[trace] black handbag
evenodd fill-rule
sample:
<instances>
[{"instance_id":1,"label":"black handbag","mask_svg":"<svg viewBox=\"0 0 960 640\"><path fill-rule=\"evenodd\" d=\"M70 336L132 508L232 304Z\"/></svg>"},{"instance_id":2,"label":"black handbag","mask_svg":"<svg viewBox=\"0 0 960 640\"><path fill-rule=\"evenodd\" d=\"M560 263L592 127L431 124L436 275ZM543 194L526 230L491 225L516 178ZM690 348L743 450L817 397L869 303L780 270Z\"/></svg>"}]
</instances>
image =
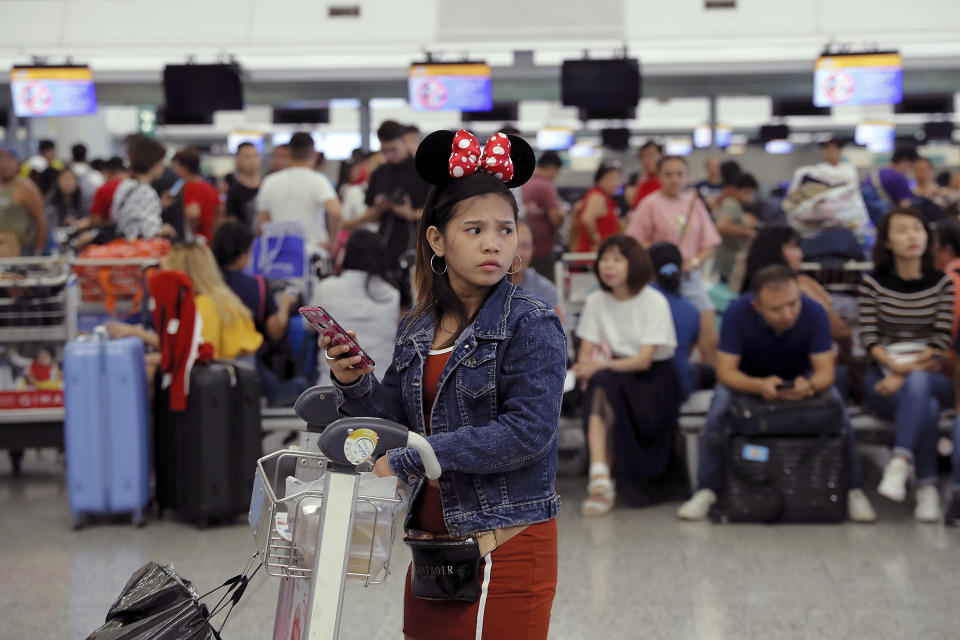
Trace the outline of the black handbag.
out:
<instances>
[{"instance_id":1,"label":"black handbag","mask_svg":"<svg viewBox=\"0 0 960 640\"><path fill-rule=\"evenodd\" d=\"M841 433L843 422L843 407L833 393L822 393L811 398L798 401L784 401L770 402L759 396L751 394L735 394L729 411L726 417L726 423L730 432L745 435L835 435Z\"/></svg>"},{"instance_id":2,"label":"black handbag","mask_svg":"<svg viewBox=\"0 0 960 640\"><path fill-rule=\"evenodd\" d=\"M729 411L724 417L726 429L723 435L724 479L719 503L713 517L735 522L842 522L846 515L847 468L842 434L843 407L834 394L824 393L802 401L769 402L759 396L742 394L735 395Z\"/></svg>"},{"instance_id":3,"label":"black handbag","mask_svg":"<svg viewBox=\"0 0 960 640\"><path fill-rule=\"evenodd\" d=\"M481 555L478 541L475 537L461 538L434 537L411 530L403 540L411 549L412 556L411 579L411 593L418 598L428 600L458 600L472 603L478 601L480 594L480 565Z\"/></svg>"}]
</instances>

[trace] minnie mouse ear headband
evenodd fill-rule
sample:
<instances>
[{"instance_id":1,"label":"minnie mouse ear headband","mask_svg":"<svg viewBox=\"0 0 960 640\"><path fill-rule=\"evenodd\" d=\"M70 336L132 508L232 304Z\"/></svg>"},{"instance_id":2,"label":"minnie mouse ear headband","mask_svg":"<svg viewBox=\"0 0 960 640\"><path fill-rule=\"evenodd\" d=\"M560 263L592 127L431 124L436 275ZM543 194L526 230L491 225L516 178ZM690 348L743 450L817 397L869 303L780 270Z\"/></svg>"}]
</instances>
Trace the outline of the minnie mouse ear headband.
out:
<instances>
[{"instance_id":1,"label":"minnie mouse ear headband","mask_svg":"<svg viewBox=\"0 0 960 640\"><path fill-rule=\"evenodd\" d=\"M416 166L418 173L425 181L440 188L457 179L467 177L481 171L488 173L505 183L508 188L519 187L528 181L535 169L535 155L529 144L519 136L497 133L490 137L482 148L476 136L468 131L462 129L456 132L443 130L433 132L422 141L416 153Z\"/></svg>"}]
</instances>

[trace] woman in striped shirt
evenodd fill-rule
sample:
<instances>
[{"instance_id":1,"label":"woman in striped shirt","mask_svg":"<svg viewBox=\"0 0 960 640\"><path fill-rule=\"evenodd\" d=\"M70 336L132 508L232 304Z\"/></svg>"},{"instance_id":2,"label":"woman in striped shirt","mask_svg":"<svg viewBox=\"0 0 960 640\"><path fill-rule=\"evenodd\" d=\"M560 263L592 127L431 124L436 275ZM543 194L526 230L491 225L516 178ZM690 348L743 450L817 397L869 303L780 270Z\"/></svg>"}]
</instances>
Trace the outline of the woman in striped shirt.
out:
<instances>
[{"instance_id":1,"label":"woman in striped shirt","mask_svg":"<svg viewBox=\"0 0 960 640\"><path fill-rule=\"evenodd\" d=\"M881 220L873 253L874 270L863 278L859 291L859 323L861 341L874 362L865 378L865 400L870 411L895 421L895 440L894 457L885 469L878 493L899 503L905 499L907 479L914 474L917 486L916 520L924 522L937 522L940 514L938 495L935 484L937 468L937 426L940 409L953 401L953 382L944 372L945 355L951 347L952 314L954 289L951 277L935 269L930 231L921 214L909 208L899 208L891 211Z\"/></svg>"}]
</instances>

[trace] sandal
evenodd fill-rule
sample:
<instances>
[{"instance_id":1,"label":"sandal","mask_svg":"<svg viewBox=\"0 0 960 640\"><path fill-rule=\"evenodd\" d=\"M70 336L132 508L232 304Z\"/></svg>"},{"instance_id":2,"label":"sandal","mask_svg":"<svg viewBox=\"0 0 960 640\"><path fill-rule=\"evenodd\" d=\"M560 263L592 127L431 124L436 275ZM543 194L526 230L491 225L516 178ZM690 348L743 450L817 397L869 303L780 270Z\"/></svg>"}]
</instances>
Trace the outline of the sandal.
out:
<instances>
[{"instance_id":1,"label":"sandal","mask_svg":"<svg viewBox=\"0 0 960 640\"><path fill-rule=\"evenodd\" d=\"M615 491L613 482L610 476L606 474L596 474L590 478L587 487L588 497L584 502L581 509L583 516L592 517L600 516L608 514L613 509L615 498Z\"/></svg>"}]
</instances>

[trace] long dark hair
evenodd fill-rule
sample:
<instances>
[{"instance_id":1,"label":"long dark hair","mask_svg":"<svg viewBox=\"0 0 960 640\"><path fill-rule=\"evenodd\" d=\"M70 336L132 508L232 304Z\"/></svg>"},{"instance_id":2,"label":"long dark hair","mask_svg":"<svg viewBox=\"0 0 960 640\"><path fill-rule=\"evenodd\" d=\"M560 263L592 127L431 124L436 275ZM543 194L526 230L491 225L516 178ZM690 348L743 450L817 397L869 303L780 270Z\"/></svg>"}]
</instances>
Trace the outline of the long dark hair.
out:
<instances>
[{"instance_id":1,"label":"long dark hair","mask_svg":"<svg viewBox=\"0 0 960 640\"><path fill-rule=\"evenodd\" d=\"M53 184L51 192L48 197L50 202L57 214L57 221L62 224L65 220L68 214L80 212L82 207L82 196L80 180L75 171L71 167L66 167L57 176ZM59 185L59 176L69 171L72 175L73 173L76 186L74 193L67 196L67 202L64 202L64 195Z\"/></svg>"},{"instance_id":2,"label":"long dark hair","mask_svg":"<svg viewBox=\"0 0 960 640\"><path fill-rule=\"evenodd\" d=\"M414 309L414 314L422 313L432 306L438 320L447 312L457 318L457 328L453 336L458 336L473 319L468 318L465 305L452 288L445 270L445 260L434 259L438 269L444 272L439 275L434 272L430 261L435 255L426 237L427 230L433 225L444 235L448 224L455 215L457 207L461 202L473 197L490 194L499 195L511 206L515 221L519 212L516 200L505 183L484 171L479 171L471 176L454 180L443 186L434 188L427 199L419 225L416 243L416 256L414 268L414 276L417 287L417 303Z\"/></svg>"},{"instance_id":3,"label":"long dark hair","mask_svg":"<svg viewBox=\"0 0 960 640\"><path fill-rule=\"evenodd\" d=\"M875 242L872 252L872 258L875 272L882 273L892 273L895 267L895 260L892 250L886 246L889 239L889 232L893 216L897 215L913 217L922 224L927 236L926 247L921 262L923 272L934 270L933 234L929 224L923 214L909 207L897 207L885 214L879 223Z\"/></svg>"},{"instance_id":4,"label":"long dark hair","mask_svg":"<svg viewBox=\"0 0 960 640\"><path fill-rule=\"evenodd\" d=\"M380 235L367 229L357 229L351 233L345 247L345 255L342 266L343 270L354 270L367 273L365 291L370 299L379 300L371 291L371 282L374 277L378 277L396 288L396 284L390 279L386 244Z\"/></svg>"},{"instance_id":5,"label":"long dark hair","mask_svg":"<svg viewBox=\"0 0 960 640\"><path fill-rule=\"evenodd\" d=\"M666 242L661 242L653 245L648 250L658 285L666 292L675 294L679 292L681 286L683 261L681 252L676 245Z\"/></svg>"},{"instance_id":6,"label":"long dark hair","mask_svg":"<svg viewBox=\"0 0 960 640\"><path fill-rule=\"evenodd\" d=\"M756 273L765 267L772 265L779 265L788 266L783 254L783 247L789 244L799 242L800 236L793 228L785 225L772 225L759 229L750 247L747 258L745 271L740 292L744 294L751 291L751 280Z\"/></svg>"}]
</instances>

